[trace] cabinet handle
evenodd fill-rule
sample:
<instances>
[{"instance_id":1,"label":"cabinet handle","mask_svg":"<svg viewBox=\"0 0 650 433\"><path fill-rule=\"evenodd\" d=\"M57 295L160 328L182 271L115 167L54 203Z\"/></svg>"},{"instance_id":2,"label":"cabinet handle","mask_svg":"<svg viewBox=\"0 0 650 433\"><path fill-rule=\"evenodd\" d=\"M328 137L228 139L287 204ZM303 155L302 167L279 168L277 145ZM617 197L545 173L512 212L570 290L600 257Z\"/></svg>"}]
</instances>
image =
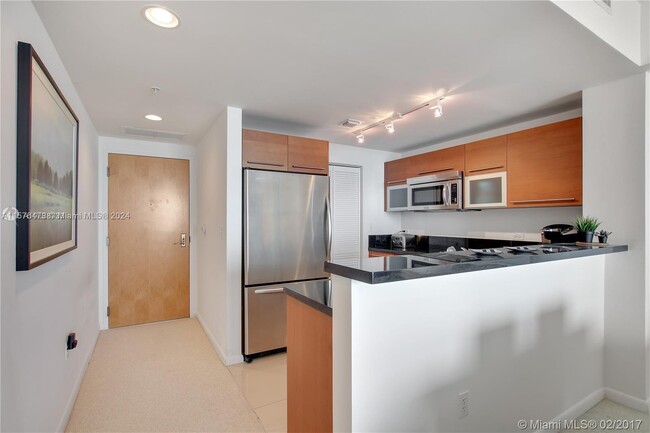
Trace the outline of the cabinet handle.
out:
<instances>
[{"instance_id":1,"label":"cabinet handle","mask_svg":"<svg viewBox=\"0 0 650 433\"><path fill-rule=\"evenodd\" d=\"M497 166L493 166L481 168L476 169L468 170L468 172L477 172L489 170L494 169L501 168L505 167L503 165L499 165Z\"/></svg>"},{"instance_id":2,"label":"cabinet handle","mask_svg":"<svg viewBox=\"0 0 650 433\"><path fill-rule=\"evenodd\" d=\"M272 288L268 289L258 289L253 292L256 294L267 294L280 293L284 291L284 288Z\"/></svg>"},{"instance_id":3,"label":"cabinet handle","mask_svg":"<svg viewBox=\"0 0 650 433\"><path fill-rule=\"evenodd\" d=\"M272 163L263 162L255 161L247 161L248 164L262 165L269 166L280 167L284 166L284 164Z\"/></svg>"},{"instance_id":4,"label":"cabinet handle","mask_svg":"<svg viewBox=\"0 0 650 433\"><path fill-rule=\"evenodd\" d=\"M573 198L556 198L554 199L547 199L525 200L514 200L510 202L514 204L533 203L554 202L570 201L574 201L577 199Z\"/></svg>"},{"instance_id":5,"label":"cabinet handle","mask_svg":"<svg viewBox=\"0 0 650 433\"><path fill-rule=\"evenodd\" d=\"M406 182L406 179L400 179L402 180L398 180L388 181L385 183L389 184L393 184L397 183Z\"/></svg>"},{"instance_id":6,"label":"cabinet handle","mask_svg":"<svg viewBox=\"0 0 650 433\"><path fill-rule=\"evenodd\" d=\"M325 169L326 168L320 167L308 166L296 165L292 165L293 168L304 169L317 170L324 171Z\"/></svg>"},{"instance_id":7,"label":"cabinet handle","mask_svg":"<svg viewBox=\"0 0 650 433\"><path fill-rule=\"evenodd\" d=\"M448 167L450 168L446 168L433 170L423 172L419 172L418 175L430 174L433 173L447 171L453 170L453 167Z\"/></svg>"}]
</instances>

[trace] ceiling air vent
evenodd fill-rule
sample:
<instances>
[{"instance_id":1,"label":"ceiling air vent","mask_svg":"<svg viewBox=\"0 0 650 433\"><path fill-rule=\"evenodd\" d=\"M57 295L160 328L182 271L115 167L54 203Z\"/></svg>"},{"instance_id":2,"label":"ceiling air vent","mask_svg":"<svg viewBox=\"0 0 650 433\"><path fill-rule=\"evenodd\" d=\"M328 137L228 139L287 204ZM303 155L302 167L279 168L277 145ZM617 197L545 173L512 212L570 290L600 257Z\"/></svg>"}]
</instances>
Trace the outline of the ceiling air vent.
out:
<instances>
[{"instance_id":1,"label":"ceiling air vent","mask_svg":"<svg viewBox=\"0 0 650 433\"><path fill-rule=\"evenodd\" d=\"M124 134L134 136L170 140L175 140L182 141L187 134L186 133L165 131L161 131L144 129L124 126L122 129Z\"/></svg>"},{"instance_id":2,"label":"ceiling air vent","mask_svg":"<svg viewBox=\"0 0 650 433\"><path fill-rule=\"evenodd\" d=\"M338 124L349 128L354 128L360 125L362 122L358 120L352 119L347 119L343 121Z\"/></svg>"}]
</instances>

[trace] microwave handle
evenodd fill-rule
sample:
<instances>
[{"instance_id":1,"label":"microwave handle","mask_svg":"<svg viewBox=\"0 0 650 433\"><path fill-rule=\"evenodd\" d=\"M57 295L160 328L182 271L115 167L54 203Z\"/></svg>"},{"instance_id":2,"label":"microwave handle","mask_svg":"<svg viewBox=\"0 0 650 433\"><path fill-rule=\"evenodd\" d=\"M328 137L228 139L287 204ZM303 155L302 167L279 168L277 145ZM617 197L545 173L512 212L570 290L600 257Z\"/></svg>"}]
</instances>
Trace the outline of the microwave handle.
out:
<instances>
[{"instance_id":1,"label":"microwave handle","mask_svg":"<svg viewBox=\"0 0 650 433\"><path fill-rule=\"evenodd\" d=\"M449 206L448 189L448 184L444 184L443 187L442 191L443 201L445 206Z\"/></svg>"}]
</instances>

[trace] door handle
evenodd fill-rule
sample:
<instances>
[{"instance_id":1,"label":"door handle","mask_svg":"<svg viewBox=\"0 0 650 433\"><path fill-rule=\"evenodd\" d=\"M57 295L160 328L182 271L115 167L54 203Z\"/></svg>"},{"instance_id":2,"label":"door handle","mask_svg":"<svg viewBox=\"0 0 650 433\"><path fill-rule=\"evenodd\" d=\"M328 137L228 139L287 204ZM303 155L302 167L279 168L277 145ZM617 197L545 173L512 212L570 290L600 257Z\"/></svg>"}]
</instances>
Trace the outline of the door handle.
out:
<instances>
[{"instance_id":1,"label":"door handle","mask_svg":"<svg viewBox=\"0 0 650 433\"><path fill-rule=\"evenodd\" d=\"M284 288L280 287L280 288L259 289L258 289L253 292L256 294L267 294L280 293L284 291Z\"/></svg>"},{"instance_id":2,"label":"door handle","mask_svg":"<svg viewBox=\"0 0 650 433\"><path fill-rule=\"evenodd\" d=\"M181 247L186 247L186 233L182 233L181 236L181 241L180 243Z\"/></svg>"},{"instance_id":3,"label":"door handle","mask_svg":"<svg viewBox=\"0 0 650 433\"><path fill-rule=\"evenodd\" d=\"M326 196L326 212L328 232L327 241L326 251L327 259L331 260L332 236L332 217L329 193Z\"/></svg>"},{"instance_id":4,"label":"door handle","mask_svg":"<svg viewBox=\"0 0 650 433\"><path fill-rule=\"evenodd\" d=\"M432 170L421 172L418 173L418 175L422 175L435 173L440 172L449 171L453 170L453 167L447 167L449 168L445 168Z\"/></svg>"}]
</instances>

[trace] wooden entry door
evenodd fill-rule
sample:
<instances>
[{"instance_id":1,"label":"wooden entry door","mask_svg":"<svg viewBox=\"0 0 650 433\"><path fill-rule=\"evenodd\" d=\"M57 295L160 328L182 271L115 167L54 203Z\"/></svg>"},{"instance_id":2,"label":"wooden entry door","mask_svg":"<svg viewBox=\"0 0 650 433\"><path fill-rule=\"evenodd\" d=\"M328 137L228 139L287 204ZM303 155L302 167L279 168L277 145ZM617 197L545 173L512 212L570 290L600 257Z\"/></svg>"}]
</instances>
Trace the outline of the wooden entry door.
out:
<instances>
[{"instance_id":1,"label":"wooden entry door","mask_svg":"<svg viewBox=\"0 0 650 433\"><path fill-rule=\"evenodd\" d=\"M109 154L108 209L109 252L108 257L109 315L109 328L189 317L189 161L175 159L114 154Z\"/></svg>"}]
</instances>

